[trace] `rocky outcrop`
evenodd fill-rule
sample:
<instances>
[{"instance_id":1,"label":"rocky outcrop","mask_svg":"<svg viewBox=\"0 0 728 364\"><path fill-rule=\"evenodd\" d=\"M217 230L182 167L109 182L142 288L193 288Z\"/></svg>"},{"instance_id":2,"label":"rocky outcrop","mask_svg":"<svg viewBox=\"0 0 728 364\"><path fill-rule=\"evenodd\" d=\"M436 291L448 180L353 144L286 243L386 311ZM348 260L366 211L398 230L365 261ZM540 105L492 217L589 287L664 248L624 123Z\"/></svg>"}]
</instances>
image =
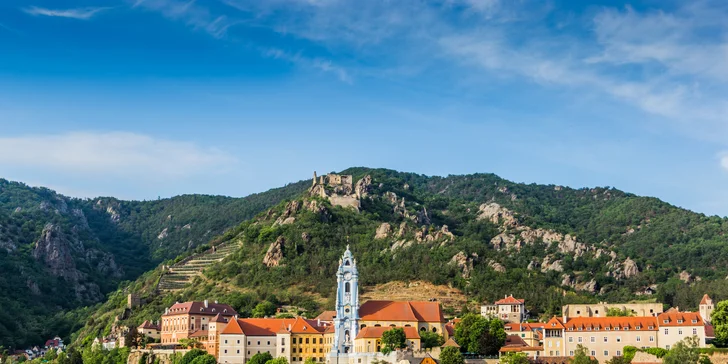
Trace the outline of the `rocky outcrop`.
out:
<instances>
[{"instance_id":1,"label":"rocky outcrop","mask_svg":"<svg viewBox=\"0 0 728 364\"><path fill-rule=\"evenodd\" d=\"M685 270L683 270L679 275L679 279L686 283L690 283L691 282L693 277L692 277L690 273Z\"/></svg>"},{"instance_id":2,"label":"rocky outcrop","mask_svg":"<svg viewBox=\"0 0 728 364\"><path fill-rule=\"evenodd\" d=\"M594 294L597 290L597 284L596 280L592 279L587 282L581 282L577 279L573 279L569 274L562 275L562 280L561 285L570 287L578 291L587 291Z\"/></svg>"},{"instance_id":3,"label":"rocky outcrop","mask_svg":"<svg viewBox=\"0 0 728 364\"><path fill-rule=\"evenodd\" d=\"M495 271L500 273L504 273L506 272L506 268L504 266L497 262L493 260L489 260L487 265Z\"/></svg>"},{"instance_id":4,"label":"rocky outcrop","mask_svg":"<svg viewBox=\"0 0 728 364\"><path fill-rule=\"evenodd\" d=\"M157 238L158 240L162 240L166 238L168 235L168 228L164 228L158 235Z\"/></svg>"},{"instance_id":5,"label":"rocky outcrop","mask_svg":"<svg viewBox=\"0 0 728 364\"><path fill-rule=\"evenodd\" d=\"M432 223L426 208L424 206L417 214L415 221L418 225L431 225L431 222Z\"/></svg>"},{"instance_id":6,"label":"rocky outcrop","mask_svg":"<svg viewBox=\"0 0 728 364\"><path fill-rule=\"evenodd\" d=\"M294 215L301 209L301 204L297 199L286 204L285 208L282 214L278 217L274 223L274 225L284 225L291 224L296 221Z\"/></svg>"},{"instance_id":7,"label":"rocky outcrop","mask_svg":"<svg viewBox=\"0 0 728 364\"><path fill-rule=\"evenodd\" d=\"M71 281L76 281L80 278L80 274L76 269L76 265L71 252L71 245L66 236L62 232L59 226L52 224L47 224L44 228L39 239L36 242L32 254L35 259L44 263L53 275L64 278Z\"/></svg>"},{"instance_id":8,"label":"rocky outcrop","mask_svg":"<svg viewBox=\"0 0 728 364\"><path fill-rule=\"evenodd\" d=\"M331 218L331 215L327 209L323 204L316 200L309 200L304 203L304 208L309 211L319 216L321 222L329 222Z\"/></svg>"},{"instance_id":9,"label":"rocky outcrop","mask_svg":"<svg viewBox=\"0 0 728 364\"><path fill-rule=\"evenodd\" d=\"M461 271L461 276L466 279L469 278L473 268L473 262L462 250L455 255L450 259L450 264L456 266L459 271Z\"/></svg>"},{"instance_id":10,"label":"rocky outcrop","mask_svg":"<svg viewBox=\"0 0 728 364\"><path fill-rule=\"evenodd\" d=\"M275 242L271 243L263 260L263 264L264 264L268 267L278 267L283 256L283 252L285 241L284 236L279 236Z\"/></svg>"},{"instance_id":11,"label":"rocky outcrop","mask_svg":"<svg viewBox=\"0 0 728 364\"><path fill-rule=\"evenodd\" d=\"M311 235L307 232L303 232L301 236L302 240L306 243L309 243L311 240Z\"/></svg>"},{"instance_id":12,"label":"rocky outcrop","mask_svg":"<svg viewBox=\"0 0 728 364\"><path fill-rule=\"evenodd\" d=\"M493 245L496 250L504 249L512 247L516 248L520 248L520 244L516 240L514 235L505 233L500 233L500 234L491 239L490 243Z\"/></svg>"},{"instance_id":13,"label":"rocky outcrop","mask_svg":"<svg viewBox=\"0 0 728 364\"><path fill-rule=\"evenodd\" d=\"M356 198L361 199L367 196L372 184L372 179L370 175L367 175L361 179L357 182L354 188L354 194L358 197Z\"/></svg>"},{"instance_id":14,"label":"rocky outcrop","mask_svg":"<svg viewBox=\"0 0 728 364\"><path fill-rule=\"evenodd\" d=\"M544 272L553 271L562 272L563 268L561 260L556 260L552 262L550 260L553 258L549 256L546 256L542 262L541 265L541 272L546 273Z\"/></svg>"},{"instance_id":15,"label":"rocky outcrop","mask_svg":"<svg viewBox=\"0 0 728 364\"><path fill-rule=\"evenodd\" d=\"M382 223L377 229L375 235L375 239L384 239L388 237L391 233L392 232L391 225L388 223Z\"/></svg>"},{"instance_id":16,"label":"rocky outcrop","mask_svg":"<svg viewBox=\"0 0 728 364\"><path fill-rule=\"evenodd\" d=\"M406 222L402 222L400 225L396 236L399 238L404 237L406 234L408 229L407 228L407 224Z\"/></svg>"},{"instance_id":17,"label":"rocky outcrop","mask_svg":"<svg viewBox=\"0 0 728 364\"><path fill-rule=\"evenodd\" d=\"M637 264L632 260L628 257L622 264L624 277L628 279L632 277L638 275L639 271Z\"/></svg>"},{"instance_id":18,"label":"rocky outcrop","mask_svg":"<svg viewBox=\"0 0 728 364\"><path fill-rule=\"evenodd\" d=\"M479 206L479 211L478 220L486 220L490 221L495 224L506 226L513 226L517 225L516 219L513 213L509 210L502 207L498 204L493 202L494 203L483 204Z\"/></svg>"}]
</instances>

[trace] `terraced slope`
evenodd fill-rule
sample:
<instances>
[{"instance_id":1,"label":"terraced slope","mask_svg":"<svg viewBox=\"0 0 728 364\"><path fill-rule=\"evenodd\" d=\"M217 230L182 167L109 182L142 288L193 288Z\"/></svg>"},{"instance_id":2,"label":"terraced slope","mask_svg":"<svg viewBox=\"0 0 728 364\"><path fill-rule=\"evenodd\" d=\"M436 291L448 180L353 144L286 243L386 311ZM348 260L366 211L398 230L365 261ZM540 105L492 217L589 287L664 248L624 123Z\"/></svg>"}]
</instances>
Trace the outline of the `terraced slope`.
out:
<instances>
[{"instance_id":1,"label":"terraced slope","mask_svg":"<svg viewBox=\"0 0 728 364\"><path fill-rule=\"evenodd\" d=\"M242 243L236 241L223 244L199 254L191 256L184 260L169 267L168 272L162 276L157 287L158 291L167 292L171 292L185 288L196 276L201 275L203 270L209 266L224 259L224 258L238 249Z\"/></svg>"}]
</instances>

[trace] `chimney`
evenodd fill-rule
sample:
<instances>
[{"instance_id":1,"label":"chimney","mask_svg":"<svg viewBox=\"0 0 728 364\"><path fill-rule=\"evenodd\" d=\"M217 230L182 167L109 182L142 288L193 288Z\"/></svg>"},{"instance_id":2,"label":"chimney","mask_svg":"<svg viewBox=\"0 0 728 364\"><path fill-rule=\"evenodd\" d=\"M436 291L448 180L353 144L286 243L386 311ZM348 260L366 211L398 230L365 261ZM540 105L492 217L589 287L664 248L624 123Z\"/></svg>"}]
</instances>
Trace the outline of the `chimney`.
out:
<instances>
[{"instance_id":1,"label":"chimney","mask_svg":"<svg viewBox=\"0 0 728 364\"><path fill-rule=\"evenodd\" d=\"M291 329L291 324L289 324L288 326L288 330L290 333Z\"/></svg>"},{"instance_id":2,"label":"chimney","mask_svg":"<svg viewBox=\"0 0 728 364\"><path fill-rule=\"evenodd\" d=\"M317 319L317 326L321 326L321 320L319 319Z\"/></svg>"},{"instance_id":3,"label":"chimney","mask_svg":"<svg viewBox=\"0 0 728 364\"><path fill-rule=\"evenodd\" d=\"M204 307L207 308L208 306L208 300L206 300L208 299L204 300Z\"/></svg>"},{"instance_id":4,"label":"chimney","mask_svg":"<svg viewBox=\"0 0 728 364\"><path fill-rule=\"evenodd\" d=\"M169 309L167 306L165 309L165 314L168 314L169 313Z\"/></svg>"}]
</instances>

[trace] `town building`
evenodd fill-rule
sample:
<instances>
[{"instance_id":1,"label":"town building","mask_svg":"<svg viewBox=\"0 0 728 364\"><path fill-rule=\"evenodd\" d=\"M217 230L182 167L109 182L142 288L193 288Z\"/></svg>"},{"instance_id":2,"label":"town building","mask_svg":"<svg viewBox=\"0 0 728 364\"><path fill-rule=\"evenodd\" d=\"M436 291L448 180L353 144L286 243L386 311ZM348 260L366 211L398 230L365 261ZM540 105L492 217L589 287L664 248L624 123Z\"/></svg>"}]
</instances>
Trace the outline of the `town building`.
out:
<instances>
[{"instance_id":1,"label":"town building","mask_svg":"<svg viewBox=\"0 0 728 364\"><path fill-rule=\"evenodd\" d=\"M657 335L659 347L669 350L672 347L678 342L690 337L696 336L700 347L706 347L706 341L705 324L699 313L689 312L670 312L661 314L657 316L657 324L659 328Z\"/></svg>"},{"instance_id":2,"label":"town building","mask_svg":"<svg viewBox=\"0 0 728 364\"><path fill-rule=\"evenodd\" d=\"M543 330L546 323L506 323L504 327L506 334L517 336L523 340L528 346L537 347L542 344L543 336Z\"/></svg>"},{"instance_id":3,"label":"town building","mask_svg":"<svg viewBox=\"0 0 728 364\"><path fill-rule=\"evenodd\" d=\"M528 313L525 307L525 300L515 298L511 295L509 295L491 305L485 305L481 306L481 315L485 317L496 317L507 323L520 323L525 322L528 318Z\"/></svg>"},{"instance_id":4,"label":"town building","mask_svg":"<svg viewBox=\"0 0 728 364\"><path fill-rule=\"evenodd\" d=\"M706 293L699 304L699 312L701 317L706 324L710 324L711 322L712 314L714 310L714 305L713 300Z\"/></svg>"},{"instance_id":5,"label":"town building","mask_svg":"<svg viewBox=\"0 0 728 364\"><path fill-rule=\"evenodd\" d=\"M585 317L608 317L608 310L617 310L628 313L633 316L640 317L655 316L663 312L663 305L660 303L630 303L612 304L603 302L596 304L570 304L562 307L562 317L565 321L570 318Z\"/></svg>"},{"instance_id":6,"label":"town building","mask_svg":"<svg viewBox=\"0 0 728 364\"><path fill-rule=\"evenodd\" d=\"M196 339L207 347L214 347L214 344L209 343L209 335L210 325L217 316L224 318L226 322L237 316L237 312L230 306L226 304L215 303L211 303L206 300L202 302L194 302L176 303L171 307L166 309L161 320L161 331L160 336L162 345L177 345L181 339ZM214 330L218 330L217 322L214 324Z\"/></svg>"},{"instance_id":7,"label":"town building","mask_svg":"<svg viewBox=\"0 0 728 364\"><path fill-rule=\"evenodd\" d=\"M137 327L137 332L149 338L156 340L161 340L161 328L157 323L153 323L147 320Z\"/></svg>"}]
</instances>

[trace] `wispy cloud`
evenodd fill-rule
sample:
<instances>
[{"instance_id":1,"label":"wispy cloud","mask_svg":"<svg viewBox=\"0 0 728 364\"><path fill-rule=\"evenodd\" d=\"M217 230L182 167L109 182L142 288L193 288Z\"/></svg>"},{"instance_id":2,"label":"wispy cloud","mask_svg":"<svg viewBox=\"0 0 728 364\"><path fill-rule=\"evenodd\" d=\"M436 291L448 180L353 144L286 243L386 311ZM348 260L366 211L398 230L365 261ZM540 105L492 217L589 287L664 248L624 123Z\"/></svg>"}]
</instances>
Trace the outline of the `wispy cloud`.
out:
<instances>
[{"instance_id":1,"label":"wispy cloud","mask_svg":"<svg viewBox=\"0 0 728 364\"><path fill-rule=\"evenodd\" d=\"M30 15L39 16L61 17L85 20L90 19L100 12L110 9L109 7L88 7L68 9L51 9L34 6L21 9Z\"/></svg>"},{"instance_id":2,"label":"wispy cloud","mask_svg":"<svg viewBox=\"0 0 728 364\"><path fill-rule=\"evenodd\" d=\"M728 152L724 152L719 155L720 164L723 169L727 171L728 171Z\"/></svg>"},{"instance_id":3,"label":"wispy cloud","mask_svg":"<svg viewBox=\"0 0 728 364\"><path fill-rule=\"evenodd\" d=\"M350 84L353 84L353 78L346 69L329 60L321 58L310 58L303 56L300 52L295 54L276 48L268 48L261 51L263 55L270 58L284 60L303 67L307 67L334 74L340 81Z\"/></svg>"},{"instance_id":4,"label":"wispy cloud","mask_svg":"<svg viewBox=\"0 0 728 364\"><path fill-rule=\"evenodd\" d=\"M241 22L239 20L235 20L224 14L214 14L207 8L203 6L197 5L195 0L182 1L174 0L135 0L130 2L133 8L136 8L159 12L165 17L169 19L183 22L194 29L204 31L216 38L222 38L226 36L229 28Z\"/></svg>"},{"instance_id":5,"label":"wispy cloud","mask_svg":"<svg viewBox=\"0 0 728 364\"><path fill-rule=\"evenodd\" d=\"M236 158L218 149L201 147L193 143L162 139L141 134L122 132L99 133L87 132L76 132L56 135L37 135L0 138L0 166L13 166L26 168L49 169L75 174L99 174L146 180L151 180L209 174L236 163Z\"/></svg>"}]
</instances>

